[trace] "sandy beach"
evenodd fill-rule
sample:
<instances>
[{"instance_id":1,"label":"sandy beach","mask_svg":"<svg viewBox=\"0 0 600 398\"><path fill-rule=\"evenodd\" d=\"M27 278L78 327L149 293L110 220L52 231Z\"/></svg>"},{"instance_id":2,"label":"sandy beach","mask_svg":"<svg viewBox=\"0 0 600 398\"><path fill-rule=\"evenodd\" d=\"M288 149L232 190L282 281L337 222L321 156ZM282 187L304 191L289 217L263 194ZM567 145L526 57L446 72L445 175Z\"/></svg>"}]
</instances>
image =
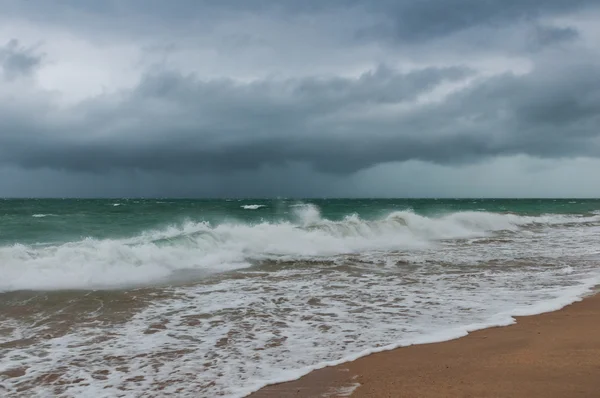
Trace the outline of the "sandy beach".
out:
<instances>
[{"instance_id":1,"label":"sandy beach","mask_svg":"<svg viewBox=\"0 0 600 398\"><path fill-rule=\"evenodd\" d=\"M352 362L315 371L296 381L267 387L250 396L251 398L322 397L336 397L351 396L355 398L367 397L380 398L387 397L507 397L520 398L542 397L571 398L575 397L596 398L600 396L600 295L596 294L557 311L533 316L517 318L517 323L510 326L476 331L463 338L445 342L405 347L364 357Z\"/></svg>"}]
</instances>

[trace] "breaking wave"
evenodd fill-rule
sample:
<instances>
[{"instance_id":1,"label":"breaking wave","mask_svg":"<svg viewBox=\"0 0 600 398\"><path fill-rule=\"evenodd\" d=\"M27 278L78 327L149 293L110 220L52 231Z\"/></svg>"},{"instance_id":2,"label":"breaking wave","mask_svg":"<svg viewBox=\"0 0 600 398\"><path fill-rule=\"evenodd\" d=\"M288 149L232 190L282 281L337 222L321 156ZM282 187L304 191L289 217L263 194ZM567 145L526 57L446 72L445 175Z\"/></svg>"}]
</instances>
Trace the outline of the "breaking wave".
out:
<instances>
[{"instance_id":1,"label":"breaking wave","mask_svg":"<svg viewBox=\"0 0 600 398\"><path fill-rule=\"evenodd\" d=\"M251 205L244 205L240 207L244 209L247 210L255 210L266 207L266 205L253 204Z\"/></svg>"},{"instance_id":2,"label":"breaking wave","mask_svg":"<svg viewBox=\"0 0 600 398\"><path fill-rule=\"evenodd\" d=\"M584 217L561 215L546 215L534 217L484 212L458 212L436 217L425 217L409 211L396 211L376 220L366 220L353 213L338 221L329 220L322 217L318 208L312 204L294 207L295 221L265 222L256 224L228 223L213 225L207 222L189 222L159 230L150 230L128 239L86 239L53 246L29 246L18 244L0 248L0 292L27 289L91 289L150 284L167 280L178 272L189 270L205 273L223 272L251 266L255 262L270 259L296 259L319 258L378 250L408 250L428 247L440 240L486 237L500 231L517 232L527 227L590 223L600 221L600 216Z\"/></svg>"},{"instance_id":3,"label":"breaking wave","mask_svg":"<svg viewBox=\"0 0 600 398\"><path fill-rule=\"evenodd\" d=\"M50 214L33 214L32 217L35 218L44 218L52 215Z\"/></svg>"}]
</instances>

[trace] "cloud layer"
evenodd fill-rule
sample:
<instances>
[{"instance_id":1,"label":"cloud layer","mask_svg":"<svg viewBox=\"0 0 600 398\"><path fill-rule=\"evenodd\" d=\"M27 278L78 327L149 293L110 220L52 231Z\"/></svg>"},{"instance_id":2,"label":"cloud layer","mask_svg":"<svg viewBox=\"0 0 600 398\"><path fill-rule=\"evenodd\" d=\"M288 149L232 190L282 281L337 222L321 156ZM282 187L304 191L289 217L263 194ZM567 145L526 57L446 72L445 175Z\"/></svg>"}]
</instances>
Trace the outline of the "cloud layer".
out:
<instances>
[{"instance_id":1,"label":"cloud layer","mask_svg":"<svg viewBox=\"0 0 600 398\"><path fill-rule=\"evenodd\" d=\"M501 159L519 159L520 166L542 159L558 164L589 164L576 159L600 159L600 30L594 22L600 8L592 1L522 1L484 2L471 0L363 2L342 0L327 2L202 2L182 1L169 8L162 2L61 3L51 8L44 2L5 2L0 8L0 119L0 167L7 179L0 187L0 194L15 195L32 190L16 180L27 173L35 184L50 172L60 184L48 190L48 195L59 194L82 176L103 183L95 185L100 196L117 181L127 181L135 174L144 182L137 195L275 195L287 190L294 195L349 195L343 185L354 180L360 197L367 186L385 196L387 191L373 187L372 178L395 196L398 190L390 188L389 166L404 170L411 164L428 170L430 178L474 165L502 163ZM277 179L284 185L300 176L309 181L304 192L289 188L271 189L268 182ZM180 188L200 179L203 186L192 191ZM428 194L444 196L442 189Z\"/></svg>"}]
</instances>

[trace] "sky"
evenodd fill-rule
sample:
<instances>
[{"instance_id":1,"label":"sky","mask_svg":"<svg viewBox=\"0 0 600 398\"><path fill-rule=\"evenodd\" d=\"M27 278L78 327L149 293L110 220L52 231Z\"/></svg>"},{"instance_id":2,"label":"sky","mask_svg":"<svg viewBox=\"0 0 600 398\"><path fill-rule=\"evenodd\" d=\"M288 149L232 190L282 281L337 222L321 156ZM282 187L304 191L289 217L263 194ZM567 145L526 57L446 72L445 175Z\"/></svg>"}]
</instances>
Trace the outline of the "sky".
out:
<instances>
[{"instance_id":1,"label":"sky","mask_svg":"<svg viewBox=\"0 0 600 398\"><path fill-rule=\"evenodd\" d=\"M177 0L109 0L98 2L67 0L0 0L0 197L566 197L600 197L600 23L600 3L596 0L303 0Z\"/></svg>"}]
</instances>

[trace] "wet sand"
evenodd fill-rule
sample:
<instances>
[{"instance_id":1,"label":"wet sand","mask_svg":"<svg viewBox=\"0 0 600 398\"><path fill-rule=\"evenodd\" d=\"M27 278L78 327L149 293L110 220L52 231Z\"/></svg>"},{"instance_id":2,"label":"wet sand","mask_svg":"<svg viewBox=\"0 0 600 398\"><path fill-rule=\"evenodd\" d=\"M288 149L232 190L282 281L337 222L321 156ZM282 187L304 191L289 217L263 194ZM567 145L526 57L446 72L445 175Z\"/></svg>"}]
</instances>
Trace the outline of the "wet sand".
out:
<instances>
[{"instance_id":1,"label":"wet sand","mask_svg":"<svg viewBox=\"0 0 600 398\"><path fill-rule=\"evenodd\" d=\"M315 371L296 381L266 387L249 397L254 398L277 398L340 397L345 396L382 398L479 397L543 398L600 398L600 293L558 311L534 316L517 318L517 323L507 327L486 329L474 332L465 337L446 342L405 347L364 357L352 362Z\"/></svg>"}]
</instances>

